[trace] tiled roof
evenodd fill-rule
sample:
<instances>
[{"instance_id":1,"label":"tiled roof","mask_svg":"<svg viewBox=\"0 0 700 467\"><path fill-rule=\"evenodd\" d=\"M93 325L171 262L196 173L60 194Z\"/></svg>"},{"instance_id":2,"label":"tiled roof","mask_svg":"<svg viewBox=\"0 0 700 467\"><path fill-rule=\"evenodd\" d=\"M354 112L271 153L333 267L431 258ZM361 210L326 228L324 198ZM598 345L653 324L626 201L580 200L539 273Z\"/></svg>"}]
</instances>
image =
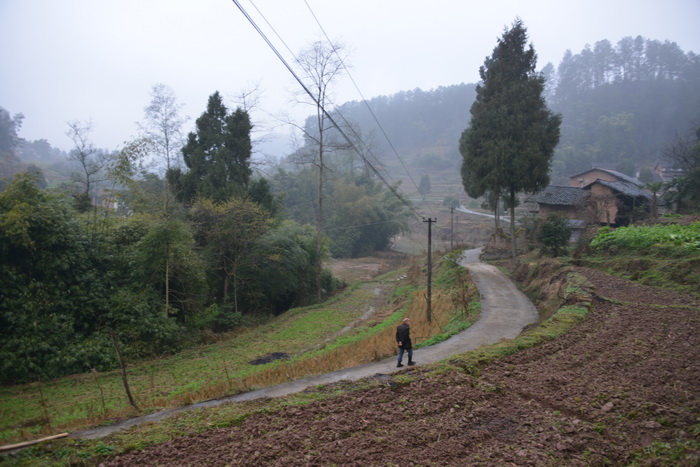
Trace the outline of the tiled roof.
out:
<instances>
[{"instance_id":1,"label":"tiled roof","mask_svg":"<svg viewBox=\"0 0 700 467\"><path fill-rule=\"evenodd\" d=\"M607 173L617 178L639 186L644 184L637 179L629 176L621 172L603 167L597 166L595 164L593 168L586 171L570 177L571 179L579 177L594 170L599 170Z\"/></svg>"},{"instance_id":2,"label":"tiled roof","mask_svg":"<svg viewBox=\"0 0 700 467\"><path fill-rule=\"evenodd\" d=\"M529 197L526 201L527 202L552 205L567 206L571 206L575 205L584 197L588 194L588 191L578 187L562 186L558 186L550 185L541 191Z\"/></svg>"},{"instance_id":3,"label":"tiled roof","mask_svg":"<svg viewBox=\"0 0 700 467\"><path fill-rule=\"evenodd\" d=\"M599 183L612 189L615 191L631 197L643 197L650 200L652 196L647 192L639 188L636 184L624 181L618 181L612 182L604 180L598 179L590 185L585 188L589 188L593 183Z\"/></svg>"}]
</instances>

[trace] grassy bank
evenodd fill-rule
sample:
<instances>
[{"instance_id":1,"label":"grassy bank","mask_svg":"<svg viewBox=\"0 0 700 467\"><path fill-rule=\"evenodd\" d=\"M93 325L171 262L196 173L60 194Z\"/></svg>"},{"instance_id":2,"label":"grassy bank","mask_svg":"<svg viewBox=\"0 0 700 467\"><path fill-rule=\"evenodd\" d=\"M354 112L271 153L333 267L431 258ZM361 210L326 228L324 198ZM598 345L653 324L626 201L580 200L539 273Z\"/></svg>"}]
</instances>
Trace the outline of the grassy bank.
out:
<instances>
[{"instance_id":1,"label":"grassy bank","mask_svg":"<svg viewBox=\"0 0 700 467\"><path fill-rule=\"evenodd\" d=\"M504 341L453 357L433 365L421 366L417 371L405 372L395 376L390 380L367 379L356 383L342 383L272 401L241 404L229 404L219 409L183 415L151 427L146 426L120 433L100 441L66 441L62 448L43 453L37 448L34 455L49 462L82 461L93 463L116 454L162 442L177 436L205 431L217 426L225 427L237 425L247 418L259 412L289 414L289 406L299 406L323 399L332 398L338 394L373 389L378 385L385 385L392 391L405 384L423 385L425 376L438 375L442 381L457 373L470 375L470 382L496 394L500 389L498 384L484 382L480 375L487 365L506 356L557 338L587 318L592 299L587 278L574 270L574 265L590 265L605 258L610 265L630 260L630 255L646 256L652 268L674 263L670 258L654 257L639 252L627 251L614 254L597 254L584 258L567 257L554 259L542 257L535 253L521 258L518 266L509 261L502 264L511 275L536 302L542 318L541 324L532 327L513 340ZM676 462L697 447L658 442L654 442L632 457L641 464L654 463L668 464ZM460 296L454 292L465 287L455 286L459 275L441 277L435 279L447 290L452 290L452 301L460 302ZM669 284L674 282L674 276L668 273L671 268L657 267L659 280ZM684 261L697 260L696 253L679 258ZM603 431L606 426L599 424L594 429Z\"/></svg>"},{"instance_id":2,"label":"grassy bank","mask_svg":"<svg viewBox=\"0 0 700 467\"><path fill-rule=\"evenodd\" d=\"M660 224L644 226L633 226L616 229L602 228L590 244L590 252L580 261L583 265L594 267L630 280L646 285L669 288L685 293L700 295L700 222L693 222L686 225L674 224Z\"/></svg>"},{"instance_id":3,"label":"grassy bank","mask_svg":"<svg viewBox=\"0 0 700 467\"><path fill-rule=\"evenodd\" d=\"M321 305L291 310L261 326L239 330L222 340L161 359L133 363L129 368L129 383L140 408L138 412L127 403L119 371L82 374L50 381L0 388L0 442L4 444L105 423L166 408L230 395L295 379L361 364L393 355L395 351L394 329L403 316L410 316L418 345L453 334L469 325L478 312L478 307L463 307L446 285L437 284L433 292L433 321L427 324L425 317L425 299L421 275L405 280L408 271L404 268L365 282L357 283L344 293ZM275 353L289 357L251 366L251 361ZM458 268L437 268L442 276L454 275ZM376 308L369 318L362 319L370 307ZM377 289L388 291L378 296ZM473 284L469 293L476 293Z\"/></svg>"},{"instance_id":4,"label":"grassy bank","mask_svg":"<svg viewBox=\"0 0 700 467\"><path fill-rule=\"evenodd\" d=\"M143 425L119 432L100 440L62 440L50 446L28 448L11 462L16 466L36 462L48 465L64 465L70 463L93 465L111 456L162 443L177 437L203 432L214 428L236 426L252 415L259 413L274 413L286 410L289 406L299 406L330 398L342 393L364 391L380 385L399 385L409 383L425 374L445 374L456 371L469 374L477 378L482 368L494 360L557 337L570 329L587 316L586 293L579 285L579 278L572 275L564 275L573 281L561 283L564 289L577 289L577 300L583 298L583 304L575 306L565 306L553 312L551 317L513 340L507 340L450 358L438 363L422 367L417 371L397 375L389 382L376 379L367 379L352 383L346 382L320 387L278 399L253 401L231 404L179 414L155 424ZM474 286L465 277L449 272L449 268L443 268L447 273L437 275L436 282L440 284L437 301L438 305L433 310L438 319L445 319L445 329L451 326L459 326L456 317L462 315L464 310L453 305L460 302L460 292L466 279L468 291ZM417 323L424 314L424 308L415 304L420 302L421 289L415 286L405 285L396 288L390 302L400 297L414 297L403 302L403 309L398 309L377 327L389 330L393 342L393 326L391 316L403 316L404 312L412 317L414 331L418 334ZM359 331L354 337L341 339L327 346L328 351L342 348L356 338L354 348L367 342L361 337L367 331ZM465 318L473 319L478 307L473 300L469 306L472 312L464 314ZM451 319L441 311L448 302L453 304ZM558 268L567 267L560 264Z\"/></svg>"}]
</instances>

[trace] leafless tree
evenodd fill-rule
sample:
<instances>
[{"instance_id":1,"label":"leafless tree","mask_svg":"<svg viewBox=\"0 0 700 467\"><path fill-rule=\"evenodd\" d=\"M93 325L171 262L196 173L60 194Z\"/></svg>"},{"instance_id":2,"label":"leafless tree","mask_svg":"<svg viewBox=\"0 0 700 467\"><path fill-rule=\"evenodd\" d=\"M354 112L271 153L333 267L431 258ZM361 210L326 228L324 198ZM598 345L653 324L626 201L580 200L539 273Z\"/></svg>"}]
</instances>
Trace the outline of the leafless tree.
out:
<instances>
[{"instance_id":1,"label":"leafless tree","mask_svg":"<svg viewBox=\"0 0 700 467\"><path fill-rule=\"evenodd\" d=\"M263 93L260 81L249 83L247 87L241 90L238 95L234 96L232 100L235 102L236 106L241 108L248 113L252 120L251 141L253 148L252 154L255 155L255 160L251 160L251 168L261 173L265 174L265 167L270 167L274 165L273 157L260 151L260 146L269 141L272 130L271 126L262 122L253 116L262 110L260 108L260 103Z\"/></svg>"},{"instance_id":2,"label":"leafless tree","mask_svg":"<svg viewBox=\"0 0 700 467\"><path fill-rule=\"evenodd\" d=\"M694 132L689 132L686 134L677 134L671 144L663 150L663 154L669 161L673 163L673 168L678 169L684 172L689 172L700 166L700 151L697 150L698 141L700 141L700 127Z\"/></svg>"},{"instance_id":3,"label":"leafless tree","mask_svg":"<svg viewBox=\"0 0 700 467\"><path fill-rule=\"evenodd\" d=\"M298 126L304 133L306 151L302 152L307 162L316 166L318 170L318 200L316 222L317 220L317 253L320 258L322 246L322 234L324 222L324 188L327 166L325 158L330 151L337 146L330 136L333 124L329 117L328 111L332 98L332 86L340 76L345 66L343 54L344 46L337 42L316 41L298 55L297 64L301 71L300 77L306 89L297 93L297 102L312 106L315 111L315 121L313 127L306 126ZM320 298L320 270L317 279L317 294Z\"/></svg>"},{"instance_id":4,"label":"leafless tree","mask_svg":"<svg viewBox=\"0 0 700 467\"><path fill-rule=\"evenodd\" d=\"M154 146L159 163L164 165L165 172L180 165L178 154L184 142L182 127L188 118L180 115L182 104L178 103L173 89L162 83L152 85L151 92L151 102L144 108L145 122L137 124L139 128Z\"/></svg>"},{"instance_id":5,"label":"leafless tree","mask_svg":"<svg viewBox=\"0 0 700 467\"><path fill-rule=\"evenodd\" d=\"M172 196L166 175L173 169L180 167L181 163L180 151L184 143L184 136L182 132L182 127L189 117L179 115L183 104L178 103L174 91L168 86L159 82L151 87L151 102L144 108L145 122L137 124L145 139L149 142L155 157L155 163L162 170L165 198L163 204L167 217Z\"/></svg>"},{"instance_id":6,"label":"leafless tree","mask_svg":"<svg viewBox=\"0 0 700 467\"><path fill-rule=\"evenodd\" d=\"M75 175L75 181L84 187L78 198L78 205L79 209L85 211L91 206L91 195L95 185L104 180L101 175L106 163L106 154L102 151L96 149L90 138L92 130L92 122L71 121L66 123L69 128L66 134L74 143L74 147L69 153L69 159L78 162L80 169L80 173Z\"/></svg>"}]
</instances>

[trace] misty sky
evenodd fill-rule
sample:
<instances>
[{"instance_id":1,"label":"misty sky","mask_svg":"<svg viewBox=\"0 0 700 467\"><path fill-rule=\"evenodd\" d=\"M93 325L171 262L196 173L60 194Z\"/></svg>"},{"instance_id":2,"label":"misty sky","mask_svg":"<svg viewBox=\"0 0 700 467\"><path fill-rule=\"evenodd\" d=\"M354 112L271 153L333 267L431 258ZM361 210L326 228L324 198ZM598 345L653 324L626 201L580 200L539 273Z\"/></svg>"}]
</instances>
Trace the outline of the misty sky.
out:
<instances>
[{"instance_id":1,"label":"misty sky","mask_svg":"<svg viewBox=\"0 0 700 467\"><path fill-rule=\"evenodd\" d=\"M263 95L252 119L269 128L275 120L269 116L289 112L302 122L309 109L290 105L290 92L299 86L231 0L0 0L0 64L0 105L13 114L21 112L26 117L19 136L29 140L46 138L53 146L68 150L72 144L65 134L68 120L93 120L92 139L98 147L115 150L137 134L135 122L142 121L153 83L169 84L183 105L182 114L191 117L185 130L190 131L196 118L204 111L208 96L218 89L228 105L235 106L236 97L259 81ZM289 62L294 61L286 47L295 53L324 35L309 11L308 3L330 38L346 43L353 78L366 98L417 88L427 90L444 85L478 82L478 70L503 32L518 16L523 20L538 56L538 69L550 62L557 66L567 48L574 53L605 38L616 44L622 37L641 35L648 39L675 41L685 52L700 53L700 0L619 0L555 1L379 0L239 0ZM335 103L361 99L351 82L345 78L336 85ZM255 8L259 9L287 46L281 42ZM291 130L279 127L276 131L287 135Z\"/></svg>"}]
</instances>

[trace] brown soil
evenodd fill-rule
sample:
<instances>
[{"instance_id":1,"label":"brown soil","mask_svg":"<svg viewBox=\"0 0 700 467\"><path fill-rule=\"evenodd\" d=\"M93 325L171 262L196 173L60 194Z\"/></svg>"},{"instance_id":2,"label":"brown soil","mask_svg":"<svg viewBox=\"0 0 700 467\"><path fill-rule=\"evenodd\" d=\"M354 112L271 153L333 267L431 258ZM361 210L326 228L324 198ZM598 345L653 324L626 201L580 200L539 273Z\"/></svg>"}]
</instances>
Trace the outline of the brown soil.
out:
<instances>
[{"instance_id":1,"label":"brown soil","mask_svg":"<svg viewBox=\"0 0 700 467\"><path fill-rule=\"evenodd\" d=\"M370 280L379 275L399 268L407 265L411 261L408 255L398 252L388 251L386 252L380 252L374 256L359 258L334 258L328 261L325 265L332 272L334 276L342 280L350 283L358 281L363 281Z\"/></svg>"},{"instance_id":2,"label":"brown soil","mask_svg":"<svg viewBox=\"0 0 700 467\"><path fill-rule=\"evenodd\" d=\"M234 427L215 429L123 455L103 465L360 465L622 465L632 462L635 450L645 455L641 465L658 465L652 458L661 453L666 462L674 456L667 451L682 444L686 449L673 460L674 465L700 465L700 300L665 290L636 285L595 270L582 268L578 271L590 279L598 296L587 320L560 338L492 363L476 377L457 370L435 375L420 367L405 371L414 377L410 382L401 384L391 381L378 382L371 388L303 406L290 406L280 412L255 414Z\"/></svg>"}]
</instances>

